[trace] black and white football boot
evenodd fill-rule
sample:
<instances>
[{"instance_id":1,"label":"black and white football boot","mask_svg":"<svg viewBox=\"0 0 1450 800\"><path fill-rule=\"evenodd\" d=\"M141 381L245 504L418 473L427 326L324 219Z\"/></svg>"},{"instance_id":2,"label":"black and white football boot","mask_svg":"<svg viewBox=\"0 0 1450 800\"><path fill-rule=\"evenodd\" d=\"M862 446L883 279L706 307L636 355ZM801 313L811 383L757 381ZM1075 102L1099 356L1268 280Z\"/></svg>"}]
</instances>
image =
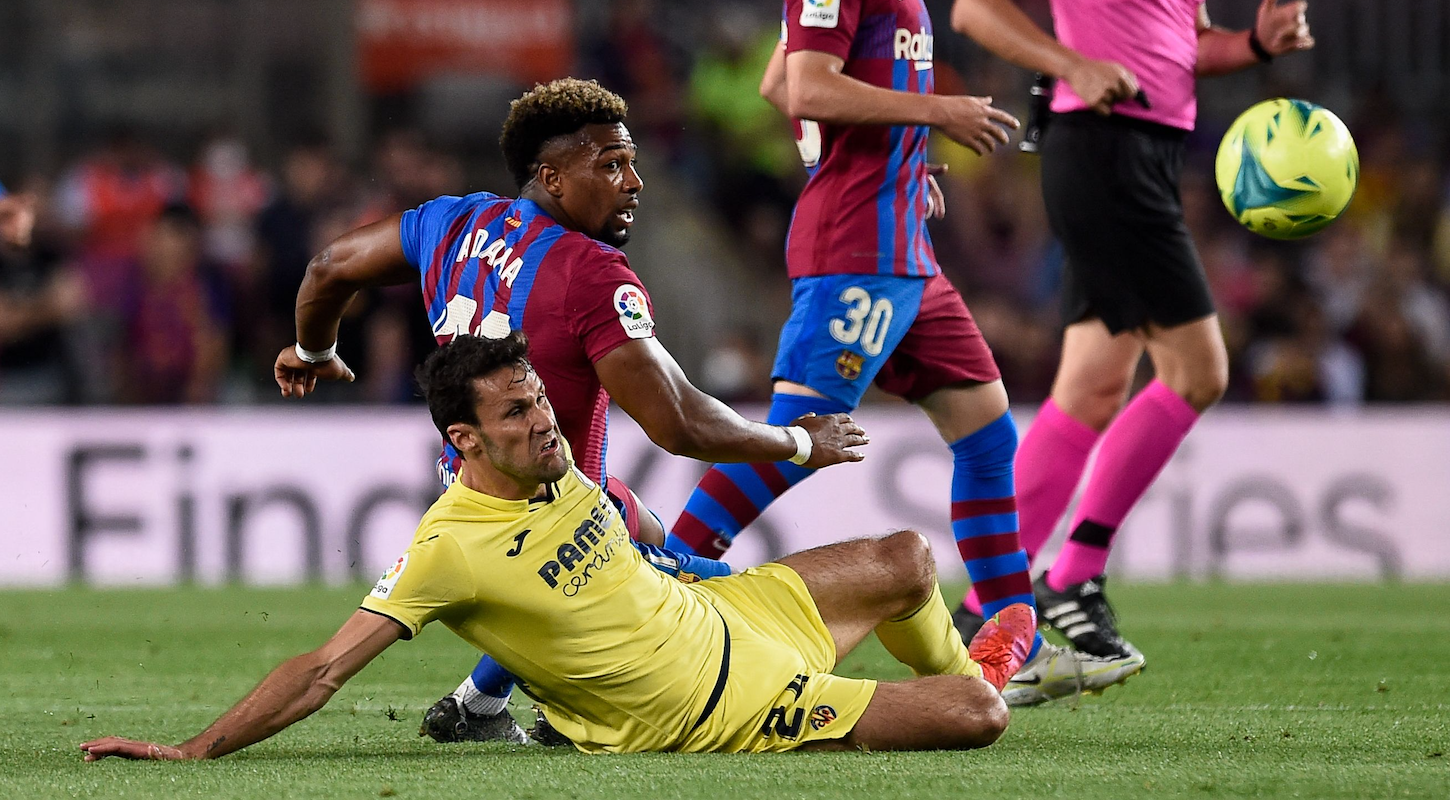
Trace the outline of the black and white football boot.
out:
<instances>
[{"instance_id":1,"label":"black and white football boot","mask_svg":"<svg viewBox=\"0 0 1450 800\"><path fill-rule=\"evenodd\" d=\"M1045 573L1032 582L1040 619L1068 639L1076 650L1103 658L1142 657L1141 652L1121 636L1117 629L1116 616L1104 593L1106 578L1102 575L1068 587L1059 592L1048 586Z\"/></svg>"},{"instance_id":2,"label":"black and white football boot","mask_svg":"<svg viewBox=\"0 0 1450 800\"><path fill-rule=\"evenodd\" d=\"M513 718L507 708L494 715L470 713L453 694L442 698L425 712L419 736L425 735L441 743L467 741L502 741L513 744L529 744L529 737Z\"/></svg>"}]
</instances>

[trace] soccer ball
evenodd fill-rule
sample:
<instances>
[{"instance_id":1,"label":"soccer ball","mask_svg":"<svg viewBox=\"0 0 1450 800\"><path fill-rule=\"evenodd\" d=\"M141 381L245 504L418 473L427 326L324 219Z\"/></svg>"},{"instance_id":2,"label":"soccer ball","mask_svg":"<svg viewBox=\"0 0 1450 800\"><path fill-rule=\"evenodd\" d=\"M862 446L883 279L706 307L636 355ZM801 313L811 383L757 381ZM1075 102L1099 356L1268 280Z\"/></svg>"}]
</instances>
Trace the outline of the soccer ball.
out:
<instances>
[{"instance_id":1,"label":"soccer ball","mask_svg":"<svg viewBox=\"0 0 1450 800\"><path fill-rule=\"evenodd\" d=\"M1303 100L1279 98L1258 103L1239 116L1224 136L1216 157L1216 179L1222 200L1231 214L1250 231L1275 239L1299 239L1323 229L1346 209L1355 191L1359 174L1359 161L1356 146L1346 126L1335 114L1320 106Z\"/></svg>"}]
</instances>

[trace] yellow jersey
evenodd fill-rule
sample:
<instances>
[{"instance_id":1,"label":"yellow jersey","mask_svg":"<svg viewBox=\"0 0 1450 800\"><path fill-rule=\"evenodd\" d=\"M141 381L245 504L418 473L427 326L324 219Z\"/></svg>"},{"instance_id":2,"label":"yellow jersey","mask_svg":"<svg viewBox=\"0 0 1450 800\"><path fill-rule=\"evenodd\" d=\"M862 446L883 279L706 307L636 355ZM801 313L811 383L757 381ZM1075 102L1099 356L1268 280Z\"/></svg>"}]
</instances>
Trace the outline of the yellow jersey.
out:
<instances>
[{"instance_id":1,"label":"yellow jersey","mask_svg":"<svg viewBox=\"0 0 1450 800\"><path fill-rule=\"evenodd\" d=\"M425 514L408 549L379 581L360 607L398 621L409 637L436 619L514 674L522 690L542 705L552 726L583 748L596 751L675 750L714 711L724 685L725 624L719 612L696 591L651 567L630 542L624 521L602 489L574 466L539 499L514 501L492 497L455 482Z\"/></svg>"}]
</instances>

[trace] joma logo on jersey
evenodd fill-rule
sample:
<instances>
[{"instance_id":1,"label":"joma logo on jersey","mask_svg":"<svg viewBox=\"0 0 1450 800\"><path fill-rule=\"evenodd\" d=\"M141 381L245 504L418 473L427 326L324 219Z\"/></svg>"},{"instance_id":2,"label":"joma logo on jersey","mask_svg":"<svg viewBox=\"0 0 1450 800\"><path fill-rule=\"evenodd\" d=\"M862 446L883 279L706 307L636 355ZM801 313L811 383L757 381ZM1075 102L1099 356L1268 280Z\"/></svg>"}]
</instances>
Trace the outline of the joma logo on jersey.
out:
<instances>
[{"instance_id":1,"label":"joma logo on jersey","mask_svg":"<svg viewBox=\"0 0 1450 800\"><path fill-rule=\"evenodd\" d=\"M538 574L551 589L562 587L564 596L573 597L590 581L594 572L610 561L621 535L615 535L604 539L604 534L613 524L613 519L602 507L596 506L590 510L590 518L583 520L575 530L572 541L567 541L556 548L555 557L542 565L538 570Z\"/></svg>"},{"instance_id":2,"label":"joma logo on jersey","mask_svg":"<svg viewBox=\"0 0 1450 800\"><path fill-rule=\"evenodd\" d=\"M505 285L511 287L522 266L522 258L512 258L513 247L506 245L502 237L490 241L487 230L481 229L465 236L454 262L459 264L469 258L478 259L500 274L500 278Z\"/></svg>"},{"instance_id":3,"label":"joma logo on jersey","mask_svg":"<svg viewBox=\"0 0 1450 800\"><path fill-rule=\"evenodd\" d=\"M894 58L900 60L911 60L921 62L930 62L933 58L933 36L923 27L916 33L900 27L895 31L894 46Z\"/></svg>"}]
</instances>

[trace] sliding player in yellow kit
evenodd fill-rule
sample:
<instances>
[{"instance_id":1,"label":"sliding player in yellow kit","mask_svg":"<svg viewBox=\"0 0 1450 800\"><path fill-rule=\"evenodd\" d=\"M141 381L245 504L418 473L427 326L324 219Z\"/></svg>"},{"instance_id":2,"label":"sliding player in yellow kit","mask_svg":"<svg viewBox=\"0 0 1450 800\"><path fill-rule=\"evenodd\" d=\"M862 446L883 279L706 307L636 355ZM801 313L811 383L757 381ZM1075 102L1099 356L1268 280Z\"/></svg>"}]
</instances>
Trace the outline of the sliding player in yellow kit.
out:
<instances>
[{"instance_id":1,"label":"sliding player in yellow kit","mask_svg":"<svg viewBox=\"0 0 1450 800\"><path fill-rule=\"evenodd\" d=\"M602 489L573 464L537 374L526 359L526 338L516 331L503 340L460 336L431 355L419 373L434 423L463 457L463 473L423 517L412 543L333 638L316 651L286 661L205 732L176 747L109 737L80 745L89 761L111 756L146 759L212 759L267 738L322 707L343 684L397 639L409 639L435 619L498 660L541 705L550 725L585 752L685 751L767 752L799 748L942 749L986 746L1001 736L1009 718L999 690L1023 663L1035 635L1035 617L1026 605L1011 606L985 625L969 647L962 645L936 584L932 557L924 537L910 531L827 546L727 577L686 585L651 568L629 541L622 518ZM896 683L841 678L829 671L873 630L891 653L923 678Z\"/></svg>"}]
</instances>

